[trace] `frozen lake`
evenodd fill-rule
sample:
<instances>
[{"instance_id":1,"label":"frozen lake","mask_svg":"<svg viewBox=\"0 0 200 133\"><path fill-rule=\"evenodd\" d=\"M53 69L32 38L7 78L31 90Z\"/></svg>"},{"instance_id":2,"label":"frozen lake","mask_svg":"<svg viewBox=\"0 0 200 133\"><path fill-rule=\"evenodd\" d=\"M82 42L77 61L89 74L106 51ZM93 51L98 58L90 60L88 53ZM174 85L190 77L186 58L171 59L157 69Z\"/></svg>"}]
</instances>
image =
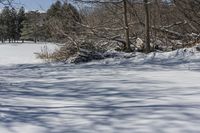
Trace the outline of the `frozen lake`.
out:
<instances>
[{"instance_id":1,"label":"frozen lake","mask_svg":"<svg viewBox=\"0 0 200 133\"><path fill-rule=\"evenodd\" d=\"M0 66L0 132L3 133L97 133L101 132L106 133L199 133L200 129L199 125L200 121L200 72L198 68L198 61L187 62L185 59L183 62L165 64L151 63L138 64L130 61L135 59L111 59L76 65L70 64L30 64L24 64L20 62L9 66L4 65ZM192 70L190 65L195 66Z\"/></svg>"}]
</instances>

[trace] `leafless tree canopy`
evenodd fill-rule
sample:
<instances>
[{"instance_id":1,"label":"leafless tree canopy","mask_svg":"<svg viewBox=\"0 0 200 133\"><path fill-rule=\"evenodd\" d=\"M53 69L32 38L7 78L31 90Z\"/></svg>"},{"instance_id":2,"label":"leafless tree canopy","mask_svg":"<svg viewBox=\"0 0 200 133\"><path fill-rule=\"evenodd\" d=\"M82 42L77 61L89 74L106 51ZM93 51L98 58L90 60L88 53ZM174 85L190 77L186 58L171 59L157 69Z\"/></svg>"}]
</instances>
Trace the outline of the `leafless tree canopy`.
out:
<instances>
[{"instance_id":1,"label":"leafless tree canopy","mask_svg":"<svg viewBox=\"0 0 200 133\"><path fill-rule=\"evenodd\" d=\"M36 36L42 36L47 35L43 38L53 41L65 42L69 41L73 43L78 50L81 41L92 41L96 42L101 41L114 41L119 44L121 51L131 52L136 50L148 53L157 49L165 51L170 49L171 50L183 47L194 45L200 40L200 0L61 0L57 0L46 13L39 13L38 18L30 22L35 22L35 29L41 33ZM1 0L0 2L5 5L11 5L12 0ZM140 39L142 42L142 46L138 46L137 40ZM179 47L177 42L183 42ZM35 35L38 32L34 32ZM26 16L28 16L29 12Z\"/></svg>"},{"instance_id":2,"label":"leafless tree canopy","mask_svg":"<svg viewBox=\"0 0 200 133\"><path fill-rule=\"evenodd\" d=\"M14 0L0 0L0 3L4 5L11 5L13 1Z\"/></svg>"},{"instance_id":3,"label":"leafless tree canopy","mask_svg":"<svg viewBox=\"0 0 200 133\"><path fill-rule=\"evenodd\" d=\"M182 40L186 44L190 42L194 42L198 40L198 36L200 32L200 7L199 0L173 0L169 1L161 0L114 0L73 0L74 2L78 2L90 4L93 8L90 10L85 11L84 15L85 15L82 25L89 30L88 33L95 35L99 37L123 42L125 46L125 49L129 49L130 45L134 44L134 39L139 37L144 40L145 44L145 48L146 52L150 52L150 43L154 43L159 40L163 42L162 44L169 45L176 45L175 40Z\"/></svg>"}]
</instances>

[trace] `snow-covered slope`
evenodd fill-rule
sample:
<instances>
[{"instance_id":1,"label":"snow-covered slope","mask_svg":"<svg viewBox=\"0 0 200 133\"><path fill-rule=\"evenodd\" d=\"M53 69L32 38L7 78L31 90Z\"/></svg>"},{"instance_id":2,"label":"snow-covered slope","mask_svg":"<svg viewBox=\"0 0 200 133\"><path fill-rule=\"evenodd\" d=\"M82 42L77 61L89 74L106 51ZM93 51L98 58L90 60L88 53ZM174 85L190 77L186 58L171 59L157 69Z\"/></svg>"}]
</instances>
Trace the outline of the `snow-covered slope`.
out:
<instances>
[{"instance_id":1,"label":"snow-covered slope","mask_svg":"<svg viewBox=\"0 0 200 133\"><path fill-rule=\"evenodd\" d=\"M184 69L199 69L200 63L200 52L196 50L196 47L192 47L194 48L188 48L180 49L175 51L169 52L153 52L149 54L137 53L120 53L115 51L111 51L107 53L109 56L112 56L116 58L110 58L100 61L92 62L93 65L93 63L102 64L125 65L131 66L150 65L155 65L153 66L159 65L165 68L169 67L170 68L175 68L173 67Z\"/></svg>"},{"instance_id":2,"label":"snow-covered slope","mask_svg":"<svg viewBox=\"0 0 200 133\"><path fill-rule=\"evenodd\" d=\"M199 69L188 69L191 64L196 67L199 67L199 54L196 50L191 55L189 51L193 51L195 49L188 49L188 51L182 50L166 53L159 53L147 55L137 53L136 55L126 55L127 59L123 58L125 55L121 53L121 57L108 59L100 61L95 61L88 63L75 65L73 64L19 64L11 66L0 66L0 133L101 133L193 133L199 133L200 129L199 125L200 121L200 73Z\"/></svg>"}]
</instances>

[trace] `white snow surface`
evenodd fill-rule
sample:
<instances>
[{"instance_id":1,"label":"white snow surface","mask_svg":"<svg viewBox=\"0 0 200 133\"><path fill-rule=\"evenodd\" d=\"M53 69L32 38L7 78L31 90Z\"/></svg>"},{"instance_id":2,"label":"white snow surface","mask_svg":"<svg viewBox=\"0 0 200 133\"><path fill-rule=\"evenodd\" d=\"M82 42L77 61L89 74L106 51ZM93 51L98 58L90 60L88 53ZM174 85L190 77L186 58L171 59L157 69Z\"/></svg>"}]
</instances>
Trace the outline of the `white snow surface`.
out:
<instances>
[{"instance_id":1,"label":"white snow surface","mask_svg":"<svg viewBox=\"0 0 200 133\"><path fill-rule=\"evenodd\" d=\"M49 52L51 52L58 47L54 44L50 43L36 43L36 44L32 42L28 42L24 43L13 43L9 44L9 43L0 44L0 65L5 65L22 64L29 64L38 63L42 63L43 61L39 59L37 59L35 53L39 53L43 49L46 47Z\"/></svg>"},{"instance_id":2,"label":"white snow surface","mask_svg":"<svg viewBox=\"0 0 200 133\"><path fill-rule=\"evenodd\" d=\"M37 63L30 53L38 46L23 46L31 57L27 63L17 59L14 65L0 66L0 133L102 133L195 133L199 133L200 129L199 125L200 121L200 68L200 54L194 48L186 49L165 53L153 53L146 55L138 53L134 54L128 54L120 53L118 57L82 64L30 64ZM22 54L17 45L16 50L12 49L16 56ZM4 49L10 50L11 45L3 45ZM7 51L1 50L0 57L3 57Z\"/></svg>"}]
</instances>

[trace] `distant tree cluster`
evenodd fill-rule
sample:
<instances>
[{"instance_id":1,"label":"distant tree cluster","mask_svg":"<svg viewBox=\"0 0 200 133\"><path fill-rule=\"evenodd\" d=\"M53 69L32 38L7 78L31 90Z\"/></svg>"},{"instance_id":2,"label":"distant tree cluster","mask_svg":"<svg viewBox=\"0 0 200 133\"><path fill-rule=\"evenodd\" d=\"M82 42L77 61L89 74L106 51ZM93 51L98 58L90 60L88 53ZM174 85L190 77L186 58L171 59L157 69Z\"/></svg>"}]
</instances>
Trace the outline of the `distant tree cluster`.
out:
<instances>
[{"instance_id":1,"label":"distant tree cluster","mask_svg":"<svg viewBox=\"0 0 200 133\"><path fill-rule=\"evenodd\" d=\"M52 39L56 40L57 41L62 40L66 40L66 35L75 35L82 30L80 28L78 25L80 22L81 24L81 19L79 11L71 4L66 2L62 3L61 1L58 1L51 5L50 9L47 10L46 17L46 25Z\"/></svg>"},{"instance_id":2,"label":"distant tree cluster","mask_svg":"<svg viewBox=\"0 0 200 133\"><path fill-rule=\"evenodd\" d=\"M45 28L46 24L45 26L46 13L41 13L38 11L30 11L25 14L25 19L22 24L23 24L22 32L21 34L21 38L19 38L23 41L26 40L30 41L34 41L36 43L38 41L46 41L48 38L47 34L45 33L46 27Z\"/></svg>"},{"instance_id":3,"label":"distant tree cluster","mask_svg":"<svg viewBox=\"0 0 200 133\"><path fill-rule=\"evenodd\" d=\"M17 11L16 9L8 7L9 6L5 6L2 11L0 15L0 37L2 42L3 42L7 40L9 40L9 42L13 42L19 40L21 36L23 26L23 22L25 19L25 11L23 7L22 7Z\"/></svg>"},{"instance_id":4,"label":"distant tree cluster","mask_svg":"<svg viewBox=\"0 0 200 133\"><path fill-rule=\"evenodd\" d=\"M73 5L66 2L62 2L58 1L54 3L53 3L50 8L46 12L32 11L25 12L24 6L17 10L15 8L11 8L11 6L5 6L0 15L0 37L2 42L6 41L7 40L10 42L14 42L19 40L23 41L25 40L37 42L38 41L47 41L62 42L66 40L66 36L62 33L69 34L76 34L77 32L77 23L81 22L80 16L78 11Z\"/></svg>"},{"instance_id":5,"label":"distant tree cluster","mask_svg":"<svg viewBox=\"0 0 200 133\"><path fill-rule=\"evenodd\" d=\"M83 40L91 40L95 42L101 40L109 42L114 41L120 44L120 50L128 52L135 51L140 51L148 53L156 49L164 51L173 50L182 47L186 47L190 44L194 44L200 40L200 4L199 0L125 0L56 0L46 12L42 13L38 11L30 11L25 13L24 7L17 11L14 9L6 6L1 13L0 22L0 35L2 42L6 40L12 41L21 40L42 41L65 42L71 41L79 49L80 42ZM138 46L138 37L141 43L142 41L142 46ZM77 10L76 6L81 3L81 7ZM75 6L69 3L75 3ZM181 43L181 46L177 46Z\"/></svg>"},{"instance_id":6,"label":"distant tree cluster","mask_svg":"<svg viewBox=\"0 0 200 133\"><path fill-rule=\"evenodd\" d=\"M74 34L76 31L76 23L80 22L79 13L75 7L70 4L66 2L63 3L59 1L53 3L46 13L42 13L38 11L30 11L26 13L26 18L24 22L23 21L23 26L22 30L21 39L25 40L29 40L37 42L38 41L48 41L59 42L63 42L66 38L63 34L63 33L68 34Z\"/></svg>"}]
</instances>

